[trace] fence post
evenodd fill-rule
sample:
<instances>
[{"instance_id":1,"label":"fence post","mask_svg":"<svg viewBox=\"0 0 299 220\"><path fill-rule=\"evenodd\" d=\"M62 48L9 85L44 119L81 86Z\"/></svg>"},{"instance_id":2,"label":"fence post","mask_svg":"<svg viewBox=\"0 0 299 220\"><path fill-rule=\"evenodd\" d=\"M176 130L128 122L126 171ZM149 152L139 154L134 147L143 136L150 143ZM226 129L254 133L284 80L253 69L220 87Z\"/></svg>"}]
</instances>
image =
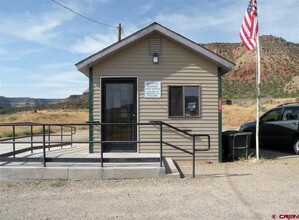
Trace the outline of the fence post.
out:
<instances>
[{"instance_id":1,"label":"fence post","mask_svg":"<svg viewBox=\"0 0 299 220\"><path fill-rule=\"evenodd\" d=\"M13 157L15 157L15 125L13 125L13 132L12 136L13 140L13 154L14 152Z\"/></svg>"},{"instance_id":2,"label":"fence post","mask_svg":"<svg viewBox=\"0 0 299 220\"><path fill-rule=\"evenodd\" d=\"M193 166L192 175L194 179L195 177L195 136L194 135L192 136L193 140L193 159L192 164L193 162Z\"/></svg>"},{"instance_id":3,"label":"fence post","mask_svg":"<svg viewBox=\"0 0 299 220\"><path fill-rule=\"evenodd\" d=\"M43 125L43 166L46 167L46 145L45 140L46 142L46 136L45 131L46 133L45 129L45 125Z\"/></svg>"},{"instance_id":4,"label":"fence post","mask_svg":"<svg viewBox=\"0 0 299 220\"><path fill-rule=\"evenodd\" d=\"M31 129L31 153L33 153L33 126L32 123L30 127L31 127L30 131Z\"/></svg>"},{"instance_id":5,"label":"fence post","mask_svg":"<svg viewBox=\"0 0 299 220\"><path fill-rule=\"evenodd\" d=\"M163 149L163 131L162 122L160 122L160 167L162 167L162 161L163 151L162 153Z\"/></svg>"}]
</instances>

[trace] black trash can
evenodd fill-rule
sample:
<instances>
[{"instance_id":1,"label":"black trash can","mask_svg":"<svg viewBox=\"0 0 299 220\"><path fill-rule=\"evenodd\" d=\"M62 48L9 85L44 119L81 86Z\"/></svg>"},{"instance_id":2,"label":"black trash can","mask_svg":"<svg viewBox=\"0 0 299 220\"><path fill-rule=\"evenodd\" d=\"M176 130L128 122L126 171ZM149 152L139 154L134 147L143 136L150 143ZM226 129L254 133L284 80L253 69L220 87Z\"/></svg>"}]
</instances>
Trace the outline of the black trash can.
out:
<instances>
[{"instance_id":1,"label":"black trash can","mask_svg":"<svg viewBox=\"0 0 299 220\"><path fill-rule=\"evenodd\" d=\"M229 130L222 133L223 154L223 159L227 161L232 160L238 159L239 158L243 158L247 159L248 157L248 152L250 144L252 132L239 132L235 130Z\"/></svg>"},{"instance_id":2,"label":"black trash can","mask_svg":"<svg viewBox=\"0 0 299 220\"><path fill-rule=\"evenodd\" d=\"M236 130L228 130L223 132L222 133L222 154L223 162L225 162L229 160L230 152L230 147L228 146L232 145L232 135L236 134L237 133L239 132Z\"/></svg>"}]
</instances>

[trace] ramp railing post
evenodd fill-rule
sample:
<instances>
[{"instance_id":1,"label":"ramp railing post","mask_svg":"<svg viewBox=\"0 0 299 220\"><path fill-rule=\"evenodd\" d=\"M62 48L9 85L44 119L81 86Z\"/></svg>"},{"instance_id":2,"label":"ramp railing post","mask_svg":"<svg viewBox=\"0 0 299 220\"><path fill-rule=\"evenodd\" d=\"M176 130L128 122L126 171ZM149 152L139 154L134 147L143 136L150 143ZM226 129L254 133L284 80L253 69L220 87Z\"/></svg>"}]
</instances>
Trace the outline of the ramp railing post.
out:
<instances>
[{"instance_id":1,"label":"ramp railing post","mask_svg":"<svg viewBox=\"0 0 299 220\"><path fill-rule=\"evenodd\" d=\"M193 172L192 170L193 175L192 173L193 178L195 178L195 136L194 135L192 136L193 140L193 155L191 156L193 156L192 160L193 166Z\"/></svg>"},{"instance_id":2,"label":"ramp railing post","mask_svg":"<svg viewBox=\"0 0 299 220\"><path fill-rule=\"evenodd\" d=\"M61 150L63 147L63 143L62 145L63 139L63 126L61 124L61 131L60 136L61 134L60 138L61 144Z\"/></svg>"},{"instance_id":3,"label":"ramp railing post","mask_svg":"<svg viewBox=\"0 0 299 220\"><path fill-rule=\"evenodd\" d=\"M162 153L163 149L163 126L161 121L160 124L160 167L162 167L162 161L163 151Z\"/></svg>"},{"instance_id":4,"label":"ramp railing post","mask_svg":"<svg viewBox=\"0 0 299 220\"><path fill-rule=\"evenodd\" d=\"M32 123L30 127L31 141L31 153L33 153L33 127Z\"/></svg>"},{"instance_id":5,"label":"ramp railing post","mask_svg":"<svg viewBox=\"0 0 299 220\"><path fill-rule=\"evenodd\" d=\"M71 147L73 147L73 127L71 127Z\"/></svg>"},{"instance_id":6,"label":"ramp railing post","mask_svg":"<svg viewBox=\"0 0 299 220\"><path fill-rule=\"evenodd\" d=\"M48 149L50 152L50 125L48 125Z\"/></svg>"},{"instance_id":7,"label":"ramp railing post","mask_svg":"<svg viewBox=\"0 0 299 220\"><path fill-rule=\"evenodd\" d=\"M13 125L13 132L12 136L13 140L13 157L15 157L15 125Z\"/></svg>"},{"instance_id":8,"label":"ramp railing post","mask_svg":"<svg viewBox=\"0 0 299 220\"><path fill-rule=\"evenodd\" d=\"M99 124L101 136L100 141L100 147L101 161L101 167L103 167L103 142L102 144L103 140L103 129L102 131L103 127L102 126L104 125L100 124ZM92 141L94 140L93 138ZM91 126L93 126L92 124ZM92 143L94 143L93 141Z\"/></svg>"},{"instance_id":9,"label":"ramp railing post","mask_svg":"<svg viewBox=\"0 0 299 220\"><path fill-rule=\"evenodd\" d=\"M46 133L45 129L45 125L44 124L42 129L43 131L43 166L46 167L46 136L45 131Z\"/></svg>"}]
</instances>

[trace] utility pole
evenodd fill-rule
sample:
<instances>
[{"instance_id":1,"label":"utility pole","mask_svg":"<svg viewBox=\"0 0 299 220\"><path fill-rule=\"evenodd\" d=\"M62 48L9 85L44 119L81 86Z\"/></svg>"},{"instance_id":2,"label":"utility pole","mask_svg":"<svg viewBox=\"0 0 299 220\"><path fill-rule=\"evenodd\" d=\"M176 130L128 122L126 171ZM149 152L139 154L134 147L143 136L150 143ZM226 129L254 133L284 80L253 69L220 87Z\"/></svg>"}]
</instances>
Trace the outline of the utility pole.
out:
<instances>
[{"instance_id":1,"label":"utility pole","mask_svg":"<svg viewBox=\"0 0 299 220\"><path fill-rule=\"evenodd\" d=\"M121 41L121 34L122 30L121 23L119 23L118 28L118 41Z\"/></svg>"}]
</instances>

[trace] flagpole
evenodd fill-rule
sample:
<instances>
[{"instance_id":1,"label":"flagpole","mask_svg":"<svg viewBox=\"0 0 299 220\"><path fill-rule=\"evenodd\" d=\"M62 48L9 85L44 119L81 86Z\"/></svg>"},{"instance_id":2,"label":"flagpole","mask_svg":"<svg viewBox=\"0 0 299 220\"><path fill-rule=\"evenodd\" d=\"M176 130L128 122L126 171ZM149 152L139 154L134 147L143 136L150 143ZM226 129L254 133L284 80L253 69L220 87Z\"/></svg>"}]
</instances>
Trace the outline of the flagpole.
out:
<instances>
[{"instance_id":1,"label":"flagpole","mask_svg":"<svg viewBox=\"0 0 299 220\"><path fill-rule=\"evenodd\" d=\"M259 159L259 119L260 97L260 47L259 43L258 24L257 2L257 0L249 0L249 4L244 17L240 32L240 37L245 47L250 51L252 51L255 47L256 49L257 55L256 68L257 66L256 73L256 138L256 157L258 161Z\"/></svg>"},{"instance_id":2,"label":"flagpole","mask_svg":"<svg viewBox=\"0 0 299 220\"><path fill-rule=\"evenodd\" d=\"M259 159L259 118L260 100L260 50L259 39L259 35L257 32L257 64L256 81L256 117L256 157L258 161Z\"/></svg>"}]
</instances>

